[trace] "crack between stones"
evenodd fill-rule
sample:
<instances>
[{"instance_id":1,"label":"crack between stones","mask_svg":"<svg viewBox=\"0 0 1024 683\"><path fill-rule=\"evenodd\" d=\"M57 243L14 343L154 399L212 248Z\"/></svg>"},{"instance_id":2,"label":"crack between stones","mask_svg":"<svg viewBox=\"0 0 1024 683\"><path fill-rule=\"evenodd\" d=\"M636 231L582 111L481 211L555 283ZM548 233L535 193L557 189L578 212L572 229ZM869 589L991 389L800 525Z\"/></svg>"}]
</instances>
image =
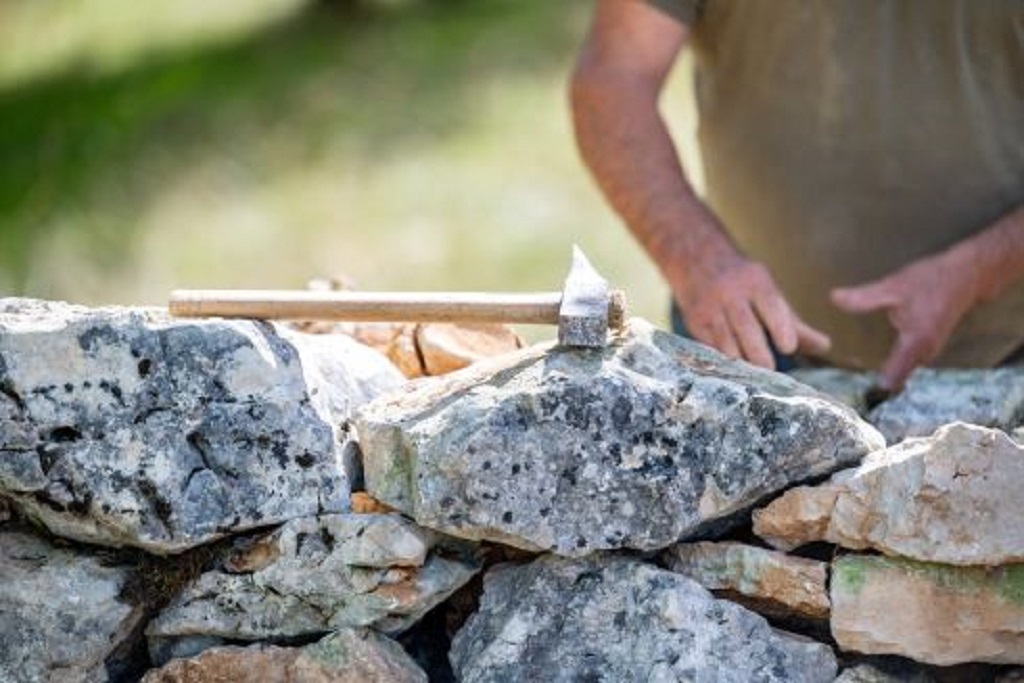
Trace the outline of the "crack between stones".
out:
<instances>
[{"instance_id":1,"label":"crack between stones","mask_svg":"<svg viewBox=\"0 0 1024 683\"><path fill-rule=\"evenodd\" d=\"M14 403L21 413L26 412L27 408L26 403L17 391L13 387L10 380L5 380L0 383L0 392Z\"/></svg>"}]
</instances>

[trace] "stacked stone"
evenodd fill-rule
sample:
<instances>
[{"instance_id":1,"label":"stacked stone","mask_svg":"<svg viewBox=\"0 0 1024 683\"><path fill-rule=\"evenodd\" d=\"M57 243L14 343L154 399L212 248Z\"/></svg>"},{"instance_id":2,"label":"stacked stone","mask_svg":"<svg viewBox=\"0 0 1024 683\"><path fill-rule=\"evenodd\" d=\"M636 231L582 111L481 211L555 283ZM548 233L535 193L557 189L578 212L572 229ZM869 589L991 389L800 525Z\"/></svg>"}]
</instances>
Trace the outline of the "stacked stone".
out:
<instances>
[{"instance_id":1,"label":"stacked stone","mask_svg":"<svg viewBox=\"0 0 1024 683\"><path fill-rule=\"evenodd\" d=\"M390 636L401 633L480 571L474 546L423 529L398 515L349 513L351 485L359 476L349 421L356 406L400 385L405 379L382 355L346 337L306 335L254 321L176 321L159 310L87 308L20 299L0 300L0 501L0 681L137 681L147 668L177 657L203 654L197 661L176 659L165 670L146 673L146 681L426 681L426 675Z\"/></svg>"},{"instance_id":2,"label":"stacked stone","mask_svg":"<svg viewBox=\"0 0 1024 683\"><path fill-rule=\"evenodd\" d=\"M846 681L1014 680L1007 666L1024 663L1023 447L1008 435L1024 425L1024 370L918 372L902 395L880 402L871 376L820 370L795 379L748 366L636 321L604 349L576 350L542 345L501 354L447 375L407 382L385 357L341 334L312 335L250 321L176 321L157 310L93 309L16 299L0 301L0 648L0 681L189 681ZM982 668L947 669L969 661Z\"/></svg>"},{"instance_id":3,"label":"stacked stone","mask_svg":"<svg viewBox=\"0 0 1024 683\"><path fill-rule=\"evenodd\" d=\"M1024 370L920 371L901 395L878 404L873 376L832 370L807 373L801 378L828 389L881 428L892 445L857 415L791 379L728 361L704 349L634 322L629 333L606 351L575 352L539 347L427 384L412 385L369 404L356 416L369 492L424 525L458 537L510 545L537 554L533 562L499 566L488 571L481 608L455 637L451 657L458 680L834 680L840 660L848 665L840 680L992 680L999 668L948 669L964 662L1023 664L1024 603L1016 586L1023 546L1020 448L1006 435L1024 422ZM732 540L751 519L765 546ZM831 473L828 483L818 487L792 487ZM768 635L764 618L818 642L776 628ZM772 520L787 528L788 538L771 532Z\"/></svg>"}]
</instances>

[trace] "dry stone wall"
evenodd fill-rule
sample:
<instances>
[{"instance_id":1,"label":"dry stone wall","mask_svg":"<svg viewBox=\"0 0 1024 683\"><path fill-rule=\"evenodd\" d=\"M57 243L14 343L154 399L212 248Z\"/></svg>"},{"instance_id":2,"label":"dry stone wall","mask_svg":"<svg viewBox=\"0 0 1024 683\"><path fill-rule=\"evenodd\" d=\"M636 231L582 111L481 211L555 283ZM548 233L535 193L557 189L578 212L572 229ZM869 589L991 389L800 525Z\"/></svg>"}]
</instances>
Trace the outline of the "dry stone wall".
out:
<instances>
[{"instance_id":1,"label":"dry stone wall","mask_svg":"<svg viewBox=\"0 0 1024 683\"><path fill-rule=\"evenodd\" d=\"M918 371L898 397L880 395L871 374L802 369L794 378L753 368L635 321L604 350L570 350L544 345L519 350L499 331L445 329L419 345L458 349L458 366L491 355L455 373L408 382L387 357L341 333L312 334L254 321L178 321L155 309L95 309L19 298L0 301L0 680L9 681L553 681L1020 681L1024 654L1024 542L1020 491L1024 482L1024 369Z\"/></svg>"}]
</instances>

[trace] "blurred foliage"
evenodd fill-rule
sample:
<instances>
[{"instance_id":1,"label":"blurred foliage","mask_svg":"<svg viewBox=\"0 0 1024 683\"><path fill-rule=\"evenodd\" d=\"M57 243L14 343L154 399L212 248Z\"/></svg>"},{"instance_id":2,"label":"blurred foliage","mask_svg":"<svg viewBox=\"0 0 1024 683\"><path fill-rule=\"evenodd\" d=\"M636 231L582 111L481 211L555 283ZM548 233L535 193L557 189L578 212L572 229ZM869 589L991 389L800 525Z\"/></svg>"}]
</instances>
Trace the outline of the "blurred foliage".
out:
<instances>
[{"instance_id":1,"label":"blurred foliage","mask_svg":"<svg viewBox=\"0 0 1024 683\"><path fill-rule=\"evenodd\" d=\"M89 2L7 0L0 10L0 285L3 291L86 302L159 303L172 286L300 287L312 276L346 274L365 288L557 288L573 241L582 244L600 270L628 290L640 313L661 320L665 293L645 258L608 212L575 156L564 99L565 81L591 5L587 2L522 0L249 0L244 3L201 3L196 0L93 0Z\"/></svg>"}]
</instances>

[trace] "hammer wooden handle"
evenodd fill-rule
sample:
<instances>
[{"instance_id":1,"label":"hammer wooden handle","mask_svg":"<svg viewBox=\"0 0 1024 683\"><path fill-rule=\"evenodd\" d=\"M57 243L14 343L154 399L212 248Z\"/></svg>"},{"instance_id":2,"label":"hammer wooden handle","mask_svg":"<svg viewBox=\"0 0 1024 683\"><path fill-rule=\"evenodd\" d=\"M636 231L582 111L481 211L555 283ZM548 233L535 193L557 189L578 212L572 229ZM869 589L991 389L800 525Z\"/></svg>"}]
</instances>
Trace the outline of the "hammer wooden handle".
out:
<instances>
[{"instance_id":1,"label":"hammer wooden handle","mask_svg":"<svg viewBox=\"0 0 1024 683\"><path fill-rule=\"evenodd\" d=\"M561 293L495 294L491 293L441 292L430 293L333 291L327 292L291 290L177 290L171 293L169 308L172 315L183 317L209 317L366 322L438 322L558 324Z\"/></svg>"}]
</instances>

